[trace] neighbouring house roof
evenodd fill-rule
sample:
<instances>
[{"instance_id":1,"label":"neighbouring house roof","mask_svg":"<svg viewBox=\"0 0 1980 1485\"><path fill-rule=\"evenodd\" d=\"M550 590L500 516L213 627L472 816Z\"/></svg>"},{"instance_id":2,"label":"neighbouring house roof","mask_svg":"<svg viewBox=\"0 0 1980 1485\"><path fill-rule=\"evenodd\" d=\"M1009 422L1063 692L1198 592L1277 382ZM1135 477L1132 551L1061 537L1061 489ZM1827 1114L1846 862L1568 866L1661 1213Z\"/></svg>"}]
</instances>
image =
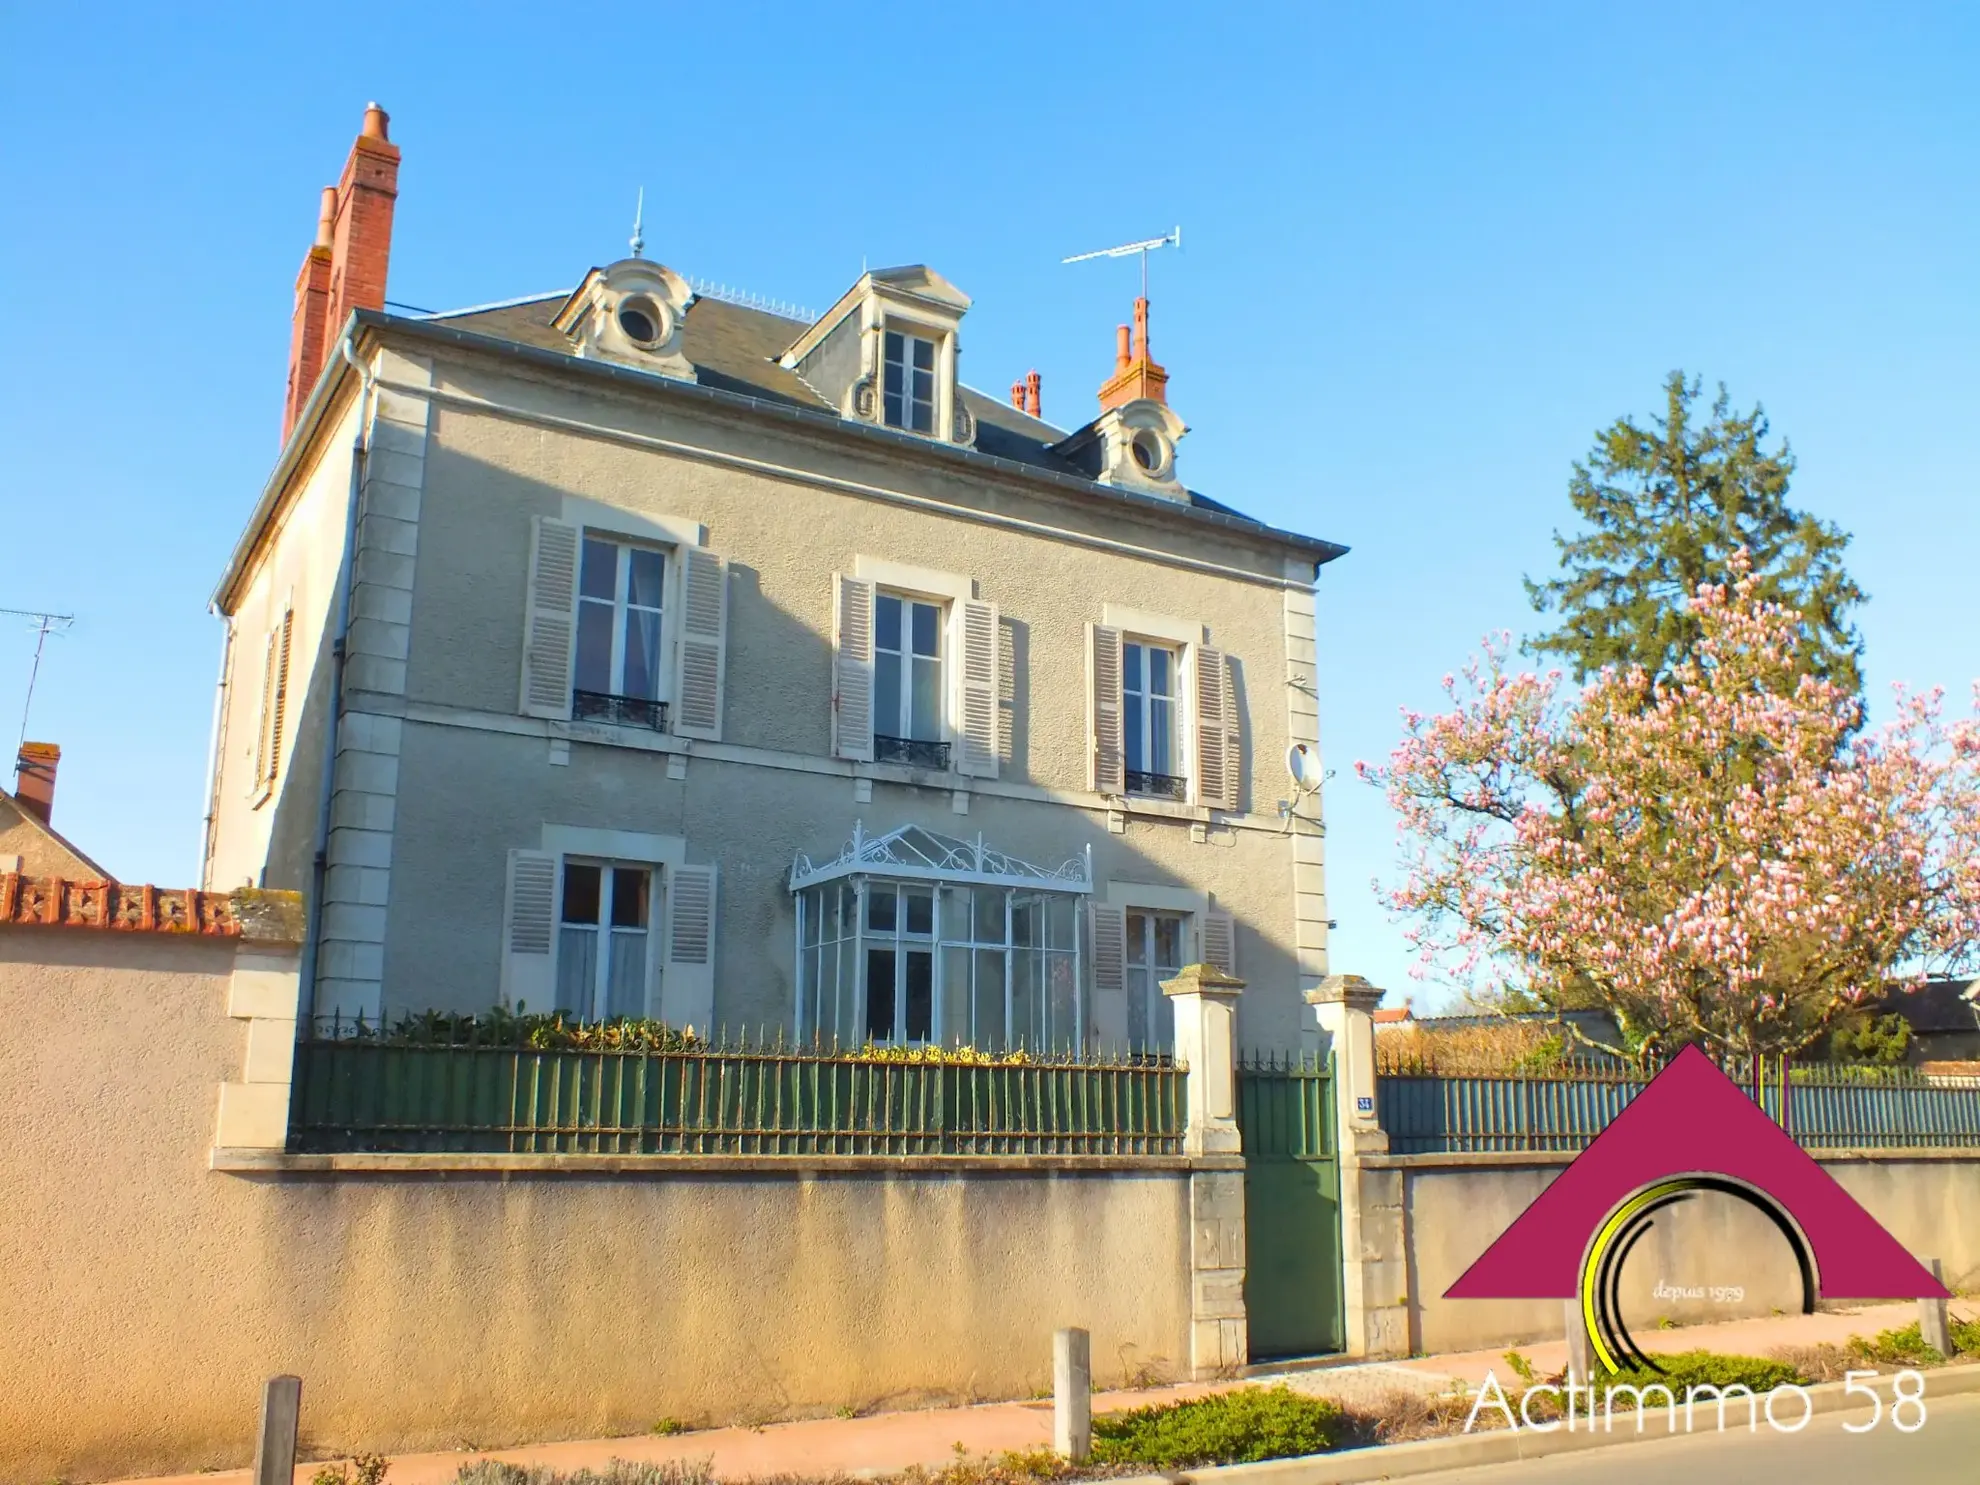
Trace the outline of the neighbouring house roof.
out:
<instances>
[{"instance_id":1,"label":"neighbouring house roof","mask_svg":"<svg viewBox=\"0 0 1980 1485\"><path fill-rule=\"evenodd\" d=\"M55 876L35 877L11 873L0 875L0 926L107 930L254 939L258 941L300 943L304 924L299 893L244 888L221 893L126 884L105 880L71 880Z\"/></svg>"},{"instance_id":2,"label":"neighbouring house roof","mask_svg":"<svg viewBox=\"0 0 1980 1485\"><path fill-rule=\"evenodd\" d=\"M74 876L110 880L110 874L78 847L4 789L0 789L0 856L22 856L24 874Z\"/></svg>"},{"instance_id":3,"label":"neighbouring house roof","mask_svg":"<svg viewBox=\"0 0 1980 1485\"><path fill-rule=\"evenodd\" d=\"M1913 991L1893 990L1880 1002L1867 1008L1875 1015L1898 1014L1905 1018L1915 1036L1980 1033L1980 1004L1975 1004L1976 993L1980 993L1980 981L1938 979L1926 981Z\"/></svg>"}]
</instances>

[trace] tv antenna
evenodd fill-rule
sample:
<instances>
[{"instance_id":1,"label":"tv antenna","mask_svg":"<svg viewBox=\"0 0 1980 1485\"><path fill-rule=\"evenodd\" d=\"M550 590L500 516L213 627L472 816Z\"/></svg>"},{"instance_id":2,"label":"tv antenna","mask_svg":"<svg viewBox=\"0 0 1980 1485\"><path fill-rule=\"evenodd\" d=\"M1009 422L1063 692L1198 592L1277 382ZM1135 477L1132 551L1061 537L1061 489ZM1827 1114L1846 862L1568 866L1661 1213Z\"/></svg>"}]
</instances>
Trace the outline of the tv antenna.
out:
<instances>
[{"instance_id":1,"label":"tv antenna","mask_svg":"<svg viewBox=\"0 0 1980 1485\"><path fill-rule=\"evenodd\" d=\"M0 616L27 619L37 631L37 641L28 684L19 744L25 744L33 694L46 641L51 633L59 634L66 631L74 622L74 615L0 608Z\"/></svg>"},{"instance_id":2,"label":"tv antenna","mask_svg":"<svg viewBox=\"0 0 1980 1485\"><path fill-rule=\"evenodd\" d=\"M1147 298L1147 274L1148 254L1165 246L1181 247L1181 230L1178 224L1171 232L1160 237L1129 243L1114 247L1070 256L1062 259L1062 265L1101 258L1116 258L1139 254L1141 262L1141 297Z\"/></svg>"}]
</instances>

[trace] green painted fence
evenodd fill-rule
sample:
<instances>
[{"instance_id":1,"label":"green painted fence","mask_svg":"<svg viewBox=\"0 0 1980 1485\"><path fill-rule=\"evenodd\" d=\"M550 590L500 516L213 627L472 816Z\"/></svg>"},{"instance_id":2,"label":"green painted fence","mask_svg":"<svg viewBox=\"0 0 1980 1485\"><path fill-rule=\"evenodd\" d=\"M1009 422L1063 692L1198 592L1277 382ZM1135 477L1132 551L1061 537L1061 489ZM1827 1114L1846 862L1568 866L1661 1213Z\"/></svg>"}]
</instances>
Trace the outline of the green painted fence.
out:
<instances>
[{"instance_id":1,"label":"green painted fence","mask_svg":"<svg viewBox=\"0 0 1980 1485\"><path fill-rule=\"evenodd\" d=\"M1180 1155L1185 1117L1184 1074L1180 1067L1127 1060L1034 1059L1022 1064L961 1065L878 1060L853 1053L761 1047L677 1051L572 1049L367 1036L330 1037L299 1042L290 1145L301 1152L414 1151L618 1154L841 1155Z\"/></svg>"},{"instance_id":2,"label":"green painted fence","mask_svg":"<svg viewBox=\"0 0 1980 1485\"><path fill-rule=\"evenodd\" d=\"M1378 1078L1377 1112L1395 1153L1581 1150L1647 1085L1653 1073L1614 1064L1593 1064L1537 1075L1447 1076L1421 1070L1384 1070ZM1980 1148L1980 1083L1928 1078L1905 1069L1791 1067L1784 1099L1778 1071L1769 1070L1758 1096L1761 1104L1802 1146L1812 1149ZM1727 1071L1752 1096L1752 1087L1742 1068Z\"/></svg>"}]
</instances>

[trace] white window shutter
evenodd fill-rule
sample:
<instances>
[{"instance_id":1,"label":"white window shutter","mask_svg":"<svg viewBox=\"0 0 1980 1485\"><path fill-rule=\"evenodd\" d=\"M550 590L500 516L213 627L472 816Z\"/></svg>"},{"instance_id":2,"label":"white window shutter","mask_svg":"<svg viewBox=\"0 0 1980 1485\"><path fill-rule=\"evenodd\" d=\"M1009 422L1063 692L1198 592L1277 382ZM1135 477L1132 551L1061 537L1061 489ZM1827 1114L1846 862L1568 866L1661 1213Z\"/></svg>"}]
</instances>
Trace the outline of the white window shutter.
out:
<instances>
[{"instance_id":1,"label":"white window shutter","mask_svg":"<svg viewBox=\"0 0 1980 1485\"><path fill-rule=\"evenodd\" d=\"M1243 778L1243 736L1236 691L1234 658L1226 652L1222 664L1225 756L1225 795L1223 807L1235 813L1241 806L1241 789Z\"/></svg>"},{"instance_id":2,"label":"white window shutter","mask_svg":"<svg viewBox=\"0 0 1980 1485\"><path fill-rule=\"evenodd\" d=\"M677 648L677 676L671 730L678 736L716 741L721 739L725 672L725 637L728 596L727 560L701 547L684 548L682 563L684 596Z\"/></svg>"},{"instance_id":3,"label":"white window shutter","mask_svg":"<svg viewBox=\"0 0 1980 1485\"><path fill-rule=\"evenodd\" d=\"M1122 635L1118 628L1088 623L1087 629L1090 766L1090 787L1103 794L1122 794L1125 790L1122 723Z\"/></svg>"},{"instance_id":4,"label":"white window shutter","mask_svg":"<svg viewBox=\"0 0 1980 1485\"><path fill-rule=\"evenodd\" d=\"M503 931L502 1000L508 1008L547 1012L555 1005L554 956L558 859L554 854L519 848L508 853Z\"/></svg>"},{"instance_id":5,"label":"white window shutter","mask_svg":"<svg viewBox=\"0 0 1980 1485\"><path fill-rule=\"evenodd\" d=\"M1193 731L1195 758L1195 803L1211 807L1228 808L1227 750L1225 704L1226 694L1225 657L1220 650L1201 645L1194 647L1191 661L1194 701Z\"/></svg>"},{"instance_id":6,"label":"white window shutter","mask_svg":"<svg viewBox=\"0 0 1980 1485\"><path fill-rule=\"evenodd\" d=\"M1235 934L1234 918L1227 910L1213 909L1205 914L1201 927L1201 953L1203 962L1227 974L1236 975Z\"/></svg>"},{"instance_id":7,"label":"white window shutter","mask_svg":"<svg viewBox=\"0 0 1980 1485\"><path fill-rule=\"evenodd\" d=\"M258 794L270 779L269 764L270 721L272 716L279 649L279 635L272 631L266 636L264 652L264 681L255 737L254 772L249 791L250 795Z\"/></svg>"},{"instance_id":8,"label":"white window shutter","mask_svg":"<svg viewBox=\"0 0 1980 1485\"><path fill-rule=\"evenodd\" d=\"M528 716L565 719L571 717L579 527L550 517L535 517L526 608L520 710Z\"/></svg>"},{"instance_id":9,"label":"white window shutter","mask_svg":"<svg viewBox=\"0 0 1980 1485\"><path fill-rule=\"evenodd\" d=\"M713 1036L713 1023L717 870L714 866L682 865L669 869L666 879L665 957L661 987L661 1018L677 1030L692 1027L700 1036Z\"/></svg>"},{"instance_id":10,"label":"white window shutter","mask_svg":"<svg viewBox=\"0 0 1980 1485\"><path fill-rule=\"evenodd\" d=\"M293 623L293 610L285 610L278 633L274 669L273 694L269 717L269 733L267 749L267 780L272 783L280 776L283 751Z\"/></svg>"},{"instance_id":11,"label":"white window shutter","mask_svg":"<svg viewBox=\"0 0 1980 1485\"><path fill-rule=\"evenodd\" d=\"M969 776L995 779L998 774L999 667L998 649L1001 626L996 604L972 599L960 602L960 731L961 754L959 772Z\"/></svg>"},{"instance_id":12,"label":"white window shutter","mask_svg":"<svg viewBox=\"0 0 1980 1485\"><path fill-rule=\"evenodd\" d=\"M1089 938L1091 998L1089 1013L1094 1040L1101 1046L1124 1046L1129 1033L1125 985L1126 949L1125 909L1089 900L1085 911Z\"/></svg>"},{"instance_id":13,"label":"white window shutter","mask_svg":"<svg viewBox=\"0 0 1980 1485\"><path fill-rule=\"evenodd\" d=\"M832 727L834 756L868 762L874 759L873 694L873 623L875 587L872 582L835 573L835 661Z\"/></svg>"}]
</instances>

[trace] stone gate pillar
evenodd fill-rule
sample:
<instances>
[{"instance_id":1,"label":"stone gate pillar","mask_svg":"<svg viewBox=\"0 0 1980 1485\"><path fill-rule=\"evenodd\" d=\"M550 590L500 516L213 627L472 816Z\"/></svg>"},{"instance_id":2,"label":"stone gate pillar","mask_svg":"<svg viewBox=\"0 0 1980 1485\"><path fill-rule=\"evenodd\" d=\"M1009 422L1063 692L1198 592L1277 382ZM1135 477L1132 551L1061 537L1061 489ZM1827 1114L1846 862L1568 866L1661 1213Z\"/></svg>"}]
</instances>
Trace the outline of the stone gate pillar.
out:
<instances>
[{"instance_id":1,"label":"stone gate pillar","mask_svg":"<svg viewBox=\"0 0 1980 1485\"><path fill-rule=\"evenodd\" d=\"M1358 975L1330 975L1304 997L1315 1009L1323 1042L1333 1055L1339 1178L1345 1351L1350 1356L1395 1356L1408 1354L1408 1276L1404 1244L1403 1171L1363 1167L1363 1157L1388 1153L1388 1140L1377 1115L1373 1012L1385 993Z\"/></svg>"},{"instance_id":2,"label":"stone gate pillar","mask_svg":"<svg viewBox=\"0 0 1980 1485\"><path fill-rule=\"evenodd\" d=\"M1246 983L1207 964L1189 964L1162 986L1174 1010L1175 1054L1187 1067L1188 1116L1184 1150L1195 1159L1190 1178L1190 1372L1197 1380L1232 1375L1249 1363L1248 1330L1244 1299L1245 1259L1244 1171L1237 1115L1235 1006Z\"/></svg>"}]
</instances>

